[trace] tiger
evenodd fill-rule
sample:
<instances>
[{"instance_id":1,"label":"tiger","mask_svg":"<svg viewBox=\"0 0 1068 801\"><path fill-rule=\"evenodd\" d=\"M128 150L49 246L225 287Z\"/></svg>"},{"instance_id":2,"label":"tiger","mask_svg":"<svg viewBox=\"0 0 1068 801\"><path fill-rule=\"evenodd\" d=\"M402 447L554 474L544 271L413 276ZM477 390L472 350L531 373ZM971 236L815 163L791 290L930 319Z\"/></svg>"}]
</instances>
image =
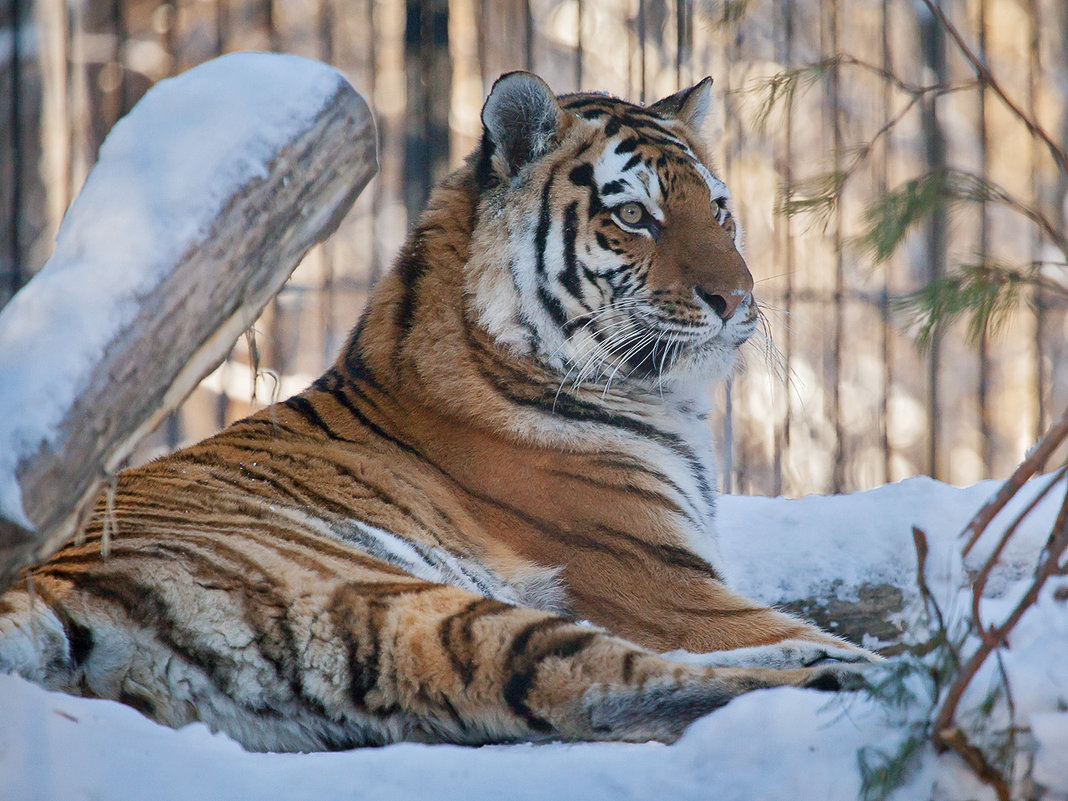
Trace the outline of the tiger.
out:
<instances>
[{"instance_id":1,"label":"tiger","mask_svg":"<svg viewBox=\"0 0 1068 801\"><path fill-rule=\"evenodd\" d=\"M730 590L715 536L716 491L706 387L726 376L760 318L728 190L714 170L699 132L711 104L710 78L647 106L596 93L555 94L538 75L515 71L498 78L484 103L480 144L458 169L438 183L390 271L381 278L334 364L305 391L237 422L206 440L118 475L79 538L21 576L0 599L0 668L59 691L122 702L169 727L200 721L254 751L319 751L406 741L470 744L552 740L676 741L694 720L753 690L782 686L852 689L879 655Z\"/></svg>"}]
</instances>

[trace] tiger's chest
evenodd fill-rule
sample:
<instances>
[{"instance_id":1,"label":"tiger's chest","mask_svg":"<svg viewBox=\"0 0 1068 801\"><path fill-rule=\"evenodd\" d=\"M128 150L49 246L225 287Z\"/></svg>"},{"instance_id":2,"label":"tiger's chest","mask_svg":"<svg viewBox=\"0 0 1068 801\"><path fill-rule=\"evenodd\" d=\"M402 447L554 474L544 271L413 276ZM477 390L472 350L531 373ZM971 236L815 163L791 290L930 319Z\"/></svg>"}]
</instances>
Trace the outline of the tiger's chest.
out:
<instances>
[{"instance_id":1,"label":"tiger's chest","mask_svg":"<svg viewBox=\"0 0 1068 801\"><path fill-rule=\"evenodd\" d=\"M390 462L389 476L379 479L379 492L397 501L387 507L374 501L357 506L349 518L331 522L333 536L421 578L459 587L504 601L545 608L561 608L570 588L602 582L605 568L617 564L639 565L655 576L664 555L684 552L720 571L714 526L714 483L708 430L697 418L633 425L634 420L598 424L596 449L576 433L562 445L519 446L508 437L457 428L442 419L409 434L418 444L419 461L399 453Z\"/></svg>"}]
</instances>

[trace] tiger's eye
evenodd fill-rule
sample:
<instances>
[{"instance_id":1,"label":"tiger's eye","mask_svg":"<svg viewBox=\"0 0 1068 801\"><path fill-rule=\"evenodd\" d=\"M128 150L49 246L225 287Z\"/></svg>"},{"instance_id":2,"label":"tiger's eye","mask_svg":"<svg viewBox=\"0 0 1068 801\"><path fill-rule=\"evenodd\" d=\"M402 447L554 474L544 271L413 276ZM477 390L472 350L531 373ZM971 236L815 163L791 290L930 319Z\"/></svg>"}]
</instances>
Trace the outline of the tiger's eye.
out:
<instances>
[{"instance_id":1,"label":"tiger's eye","mask_svg":"<svg viewBox=\"0 0 1068 801\"><path fill-rule=\"evenodd\" d=\"M618 215L623 222L629 225L636 225L640 223L644 214L644 209L639 203L633 202L622 205L618 210Z\"/></svg>"}]
</instances>

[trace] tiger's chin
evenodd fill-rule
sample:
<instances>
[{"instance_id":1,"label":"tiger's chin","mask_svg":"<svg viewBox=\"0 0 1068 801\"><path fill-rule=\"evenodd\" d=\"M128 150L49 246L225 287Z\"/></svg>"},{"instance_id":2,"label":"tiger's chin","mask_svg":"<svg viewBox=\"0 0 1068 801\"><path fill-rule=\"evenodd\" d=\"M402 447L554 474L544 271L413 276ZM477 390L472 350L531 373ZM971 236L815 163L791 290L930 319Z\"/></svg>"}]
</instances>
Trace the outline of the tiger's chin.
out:
<instances>
[{"instance_id":1,"label":"tiger's chin","mask_svg":"<svg viewBox=\"0 0 1068 801\"><path fill-rule=\"evenodd\" d=\"M673 391L688 395L704 391L708 386L726 379L733 373L739 349L748 341L756 329L757 322L755 314L751 319L727 323L714 334L703 338L699 336L682 346L670 348L663 354L655 353L643 363L638 365L628 374L631 379L639 381L654 392Z\"/></svg>"}]
</instances>

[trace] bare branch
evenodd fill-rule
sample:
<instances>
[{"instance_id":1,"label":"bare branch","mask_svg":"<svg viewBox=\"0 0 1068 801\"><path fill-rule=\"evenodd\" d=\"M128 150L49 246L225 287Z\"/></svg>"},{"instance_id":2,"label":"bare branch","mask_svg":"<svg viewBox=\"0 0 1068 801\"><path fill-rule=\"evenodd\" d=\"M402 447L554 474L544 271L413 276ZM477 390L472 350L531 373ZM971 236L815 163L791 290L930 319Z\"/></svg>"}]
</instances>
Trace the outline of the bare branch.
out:
<instances>
[{"instance_id":1,"label":"bare branch","mask_svg":"<svg viewBox=\"0 0 1068 801\"><path fill-rule=\"evenodd\" d=\"M959 730L953 724L957 708L964 692L979 669L993 650L1001 645L1028 609L1035 603L1041 590L1048 578L1060 572L1059 559L1068 547L1068 493L1066 493L1046 547L1038 565L1033 582L1003 623L983 638L974 654L967 661L950 687L933 724L933 738L936 744L943 748L951 748L961 753L958 749L962 742L955 734Z\"/></svg>"},{"instance_id":2,"label":"bare branch","mask_svg":"<svg viewBox=\"0 0 1068 801\"><path fill-rule=\"evenodd\" d=\"M1043 127L1030 117L1014 102L1010 99L994 76L967 44L958 30L948 18L937 3L932 0L923 0L924 4L931 12L955 42L962 53L972 66L980 80L987 85L1024 125L1032 135L1040 139L1046 146L1061 172L1068 175L1068 156L1056 143Z\"/></svg>"},{"instance_id":3,"label":"bare branch","mask_svg":"<svg viewBox=\"0 0 1068 801\"><path fill-rule=\"evenodd\" d=\"M992 520L1031 476L1041 469L1050 456L1068 436L1068 409L1032 448L1013 474L998 491L977 513L961 533L961 537L967 536L968 540L962 554L966 556Z\"/></svg>"}]
</instances>

